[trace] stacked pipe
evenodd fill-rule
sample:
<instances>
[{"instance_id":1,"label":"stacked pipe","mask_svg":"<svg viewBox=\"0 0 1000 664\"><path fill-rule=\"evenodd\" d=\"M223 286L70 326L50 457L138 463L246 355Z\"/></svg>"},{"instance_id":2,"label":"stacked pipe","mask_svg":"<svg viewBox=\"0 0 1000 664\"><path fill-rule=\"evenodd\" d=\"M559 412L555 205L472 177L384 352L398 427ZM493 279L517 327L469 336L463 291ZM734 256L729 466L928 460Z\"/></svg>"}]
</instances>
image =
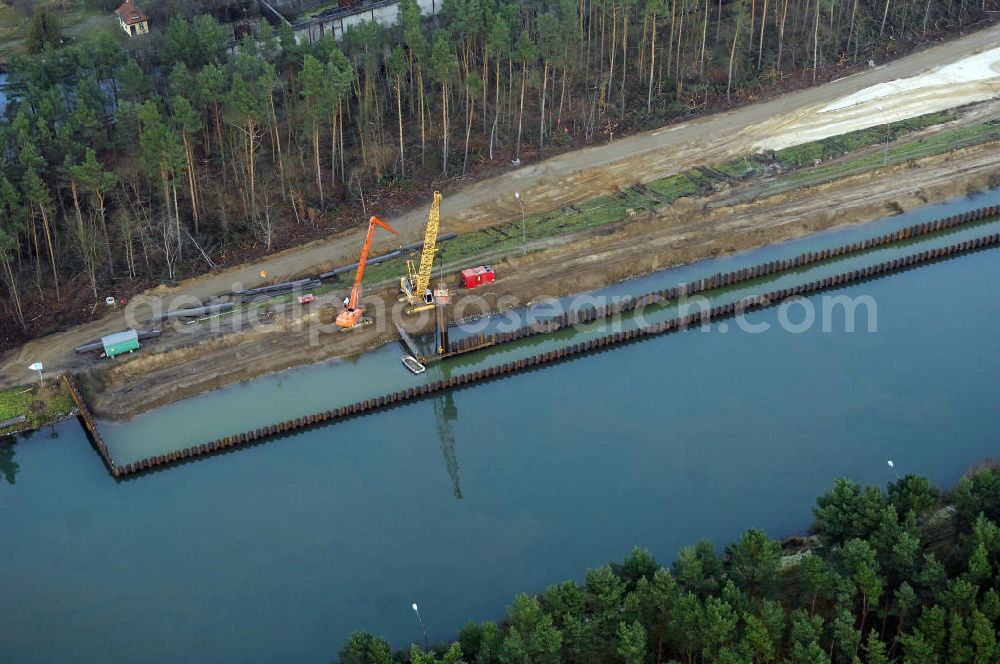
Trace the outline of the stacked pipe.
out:
<instances>
[{"instance_id":1,"label":"stacked pipe","mask_svg":"<svg viewBox=\"0 0 1000 664\"><path fill-rule=\"evenodd\" d=\"M80 346L75 348L75 352L79 354L100 350L104 348L102 340L97 340ZM137 339L141 341L159 337L161 334L161 329L152 329L148 330L137 332Z\"/></svg>"},{"instance_id":2,"label":"stacked pipe","mask_svg":"<svg viewBox=\"0 0 1000 664\"><path fill-rule=\"evenodd\" d=\"M681 331L693 325L703 325L717 319L729 317L741 310L770 307L788 298L817 292L848 283L857 282L939 260L950 256L1000 245L1000 232L967 241L929 250L795 286L746 297L739 301L716 306L707 311L663 321L643 327L592 339L539 354L392 393L257 429L232 435L165 455L156 455L118 466L105 456L106 461L116 477L134 474L182 460L210 454L230 448L251 444L277 434L290 432L365 413L440 392L541 366L568 358L632 342L648 336ZM577 312L574 316L578 319L587 312ZM634 298L638 303L648 296Z\"/></svg>"},{"instance_id":3,"label":"stacked pipe","mask_svg":"<svg viewBox=\"0 0 1000 664\"><path fill-rule=\"evenodd\" d=\"M366 264L370 266L378 264L398 257L409 251L423 248L423 241L419 241L403 246L398 249L390 251L384 254L367 259ZM352 264L336 268L318 275L317 280L324 281L337 278L342 274L348 272L352 272L357 269L359 263L352 263ZM457 233L448 233L438 237L435 241L439 244L458 237Z\"/></svg>"},{"instance_id":4,"label":"stacked pipe","mask_svg":"<svg viewBox=\"0 0 1000 664\"><path fill-rule=\"evenodd\" d=\"M272 297L280 295L311 290L317 287L321 284L321 279L311 277L299 280L292 281L251 289L237 291L233 291L231 295L245 301L252 300L263 297ZM182 311L178 315L190 315Z\"/></svg>"}]
</instances>

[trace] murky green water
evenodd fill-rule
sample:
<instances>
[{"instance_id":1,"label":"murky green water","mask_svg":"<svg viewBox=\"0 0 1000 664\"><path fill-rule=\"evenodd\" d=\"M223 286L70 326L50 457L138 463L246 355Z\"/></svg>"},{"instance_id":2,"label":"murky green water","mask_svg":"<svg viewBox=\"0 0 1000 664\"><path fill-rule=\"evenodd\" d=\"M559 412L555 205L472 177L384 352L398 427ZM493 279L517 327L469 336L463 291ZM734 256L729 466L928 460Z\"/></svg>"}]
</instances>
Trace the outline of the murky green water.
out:
<instances>
[{"instance_id":1,"label":"murky green water","mask_svg":"<svg viewBox=\"0 0 1000 664\"><path fill-rule=\"evenodd\" d=\"M900 472L917 472L949 485L976 459L995 454L1000 415L996 400L1000 353L1000 250L990 250L839 290L843 295L869 295L878 302L878 333L822 333L818 326L802 334L699 330L659 337L118 483L110 479L75 421L18 441L12 448L16 484L0 484L0 519L5 524L0 581L3 650L7 661L329 661L351 630L366 626L401 647L422 637L409 604L418 601L432 640L450 637L465 620L497 618L516 591L540 589L644 545L665 561L702 536L724 544L752 525L779 537L806 529L814 496L840 475L878 484L891 479L890 457ZM311 384L286 373L160 410L109 433L117 452L127 451L130 438L170 425L157 439L177 443L203 437L210 416L246 428L294 406L313 411L298 386L315 385L328 400L347 395L337 366L303 370ZM407 380L394 347L354 362L385 381ZM732 258L698 265L705 274L734 268ZM777 323L777 308L749 314L749 321ZM743 258L758 263L777 248Z\"/></svg>"}]
</instances>

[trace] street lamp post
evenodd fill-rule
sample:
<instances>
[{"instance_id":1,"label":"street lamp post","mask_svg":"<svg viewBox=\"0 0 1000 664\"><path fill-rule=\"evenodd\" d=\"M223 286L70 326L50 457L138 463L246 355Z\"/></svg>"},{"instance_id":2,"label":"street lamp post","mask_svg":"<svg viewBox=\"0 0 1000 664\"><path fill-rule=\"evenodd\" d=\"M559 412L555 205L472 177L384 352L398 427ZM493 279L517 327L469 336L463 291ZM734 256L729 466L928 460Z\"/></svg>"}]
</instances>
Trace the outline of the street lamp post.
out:
<instances>
[{"instance_id":1,"label":"street lamp post","mask_svg":"<svg viewBox=\"0 0 1000 664\"><path fill-rule=\"evenodd\" d=\"M428 641L427 632L424 624L420 615L417 603L413 603L412 608L415 613L417 617L423 633L424 645L424 652L428 651Z\"/></svg>"},{"instance_id":2,"label":"street lamp post","mask_svg":"<svg viewBox=\"0 0 1000 664\"><path fill-rule=\"evenodd\" d=\"M526 245L525 222L525 214L523 205L520 194L519 192L514 192L514 196L518 202L520 207L521 214L522 220L522 255L526 255Z\"/></svg>"},{"instance_id":3,"label":"street lamp post","mask_svg":"<svg viewBox=\"0 0 1000 664\"><path fill-rule=\"evenodd\" d=\"M876 107L882 115L886 130L885 135L884 154L883 163L886 164L887 162L887 154L888 150L889 138L890 131L888 118L886 114L882 108L879 104L875 104Z\"/></svg>"}]
</instances>

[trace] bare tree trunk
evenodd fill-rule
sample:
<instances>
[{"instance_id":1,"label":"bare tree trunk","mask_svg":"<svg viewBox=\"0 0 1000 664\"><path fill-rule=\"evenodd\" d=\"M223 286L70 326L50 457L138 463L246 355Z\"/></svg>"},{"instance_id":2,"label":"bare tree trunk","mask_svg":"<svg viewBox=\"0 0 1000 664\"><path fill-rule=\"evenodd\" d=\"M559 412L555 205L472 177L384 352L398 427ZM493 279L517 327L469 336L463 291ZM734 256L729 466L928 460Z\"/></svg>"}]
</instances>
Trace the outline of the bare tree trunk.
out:
<instances>
[{"instance_id":1,"label":"bare tree trunk","mask_svg":"<svg viewBox=\"0 0 1000 664\"><path fill-rule=\"evenodd\" d=\"M331 135L330 139L331 159L330 169L331 181L331 193L336 187L337 159L337 140L338 136L337 125L337 111L334 107L330 117Z\"/></svg>"},{"instance_id":2,"label":"bare tree trunk","mask_svg":"<svg viewBox=\"0 0 1000 664\"><path fill-rule=\"evenodd\" d=\"M849 30L849 33L845 48L845 52L849 52L851 43L852 42L855 23L856 12L858 4L858 0L854 0L852 7Z\"/></svg>"},{"instance_id":3,"label":"bare tree trunk","mask_svg":"<svg viewBox=\"0 0 1000 664\"><path fill-rule=\"evenodd\" d=\"M718 0L717 23L716 35L715 39L718 44L721 34L721 29L722 7L722 0Z\"/></svg>"},{"instance_id":4,"label":"bare tree trunk","mask_svg":"<svg viewBox=\"0 0 1000 664\"><path fill-rule=\"evenodd\" d=\"M626 72L627 52L628 38L629 16L627 12L623 12L623 19L622 52L622 79L620 89L620 117L624 119L625 113L625 92L627 77Z\"/></svg>"},{"instance_id":5,"label":"bare tree trunk","mask_svg":"<svg viewBox=\"0 0 1000 664\"><path fill-rule=\"evenodd\" d=\"M403 134L403 124L401 100L401 88L402 78L401 74L396 74L397 105L399 141L400 159L400 171L401 177L405 177L405 158Z\"/></svg>"},{"instance_id":6,"label":"bare tree trunk","mask_svg":"<svg viewBox=\"0 0 1000 664\"><path fill-rule=\"evenodd\" d=\"M17 282L6 252L0 251L0 260L3 264L11 298L14 305L16 316L22 330L26 330L26 326L23 314L21 301L19 295Z\"/></svg>"},{"instance_id":7,"label":"bare tree trunk","mask_svg":"<svg viewBox=\"0 0 1000 664\"><path fill-rule=\"evenodd\" d=\"M182 129L181 136L186 158L187 172L195 234L199 233L199 208L195 172L195 163L192 149L188 138L187 131Z\"/></svg>"},{"instance_id":8,"label":"bare tree trunk","mask_svg":"<svg viewBox=\"0 0 1000 664\"><path fill-rule=\"evenodd\" d=\"M812 81L814 85L817 79L818 63L818 32L820 17L820 5L819 0L816 0L816 9L814 23L814 61Z\"/></svg>"},{"instance_id":9,"label":"bare tree trunk","mask_svg":"<svg viewBox=\"0 0 1000 664\"><path fill-rule=\"evenodd\" d=\"M495 63L495 101L494 118L490 134L489 153L489 158L493 160L493 148L496 137L500 111L500 60L498 57ZM485 116L485 108L484 113Z\"/></svg>"},{"instance_id":10,"label":"bare tree trunk","mask_svg":"<svg viewBox=\"0 0 1000 664\"><path fill-rule=\"evenodd\" d=\"M78 190L75 179L70 178L70 186L74 207L77 224L77 233L81 254L84 269L91 285L95 300L98 296L96 284L96 262L93 244L87 233L79 203Z\"/></svg>"},{"instance_id":11,"label":"bare tree trunk","mask_svg":"<svg viewBox=\"0 0 1000 664\"><path fill-rule=\"evenodd\" d=\"M682 0L681 5L681 10L678 17L679 22L678 31L676 58L676 63L675 88L677 97L680 98L683 89L682 70L682 56L683 30L685 23L685 19L687 4L687 0Z\"/></svg>"},{"instance_id":12,"label":"bare tree trunk","mask_svg":"<svg viewBox=\"0 0 1000 664\"><path fill-rule=\"evenodd\" d=\"M886 0L886 2L883 17L881 24L880 31L880 37L883 35L888 13L890 6L891 0Z\"/></svg>"},{"instance_id":13,"label":"bare tree trunk","mask_svg":"<svg viewBox=\"0 0 1000 664\"><path fill-rule=\"evenodd\" d=\"M557 113L557 126L562 127L562 123L561 123L567 87L568 71L568 66L563 65L560 97L559 106Z\"/></svg>"},{"instance_id":14,"label":"bare tree trunk","mask_svg":"<svg viewBox=\"0 0 1000 664\"><path fill-rule=\"evenodd\" d=\"M449 132L448 85L446 80L441 80L442 107L443 137L442 168L442 175L447 175L449 144Z\"/></svg>"},{"instance_id":15,"label":"bare tree trunk","mask_svg":"<svg viewBox=\"0 0 1000 664\"><path fill-rule=\"evenodd\" d=\"M177 257L179 261L183 255L183 244L181 236L181 212L180 208L177 204L177 185L173 175L170 177L170 188L173 192L174 198L174 228L177 233Z\"/></svg>"},{"instance_id":16,"label":"bare tree trunk","mask_svg":"<svg viewBox=\"0 0 1000 664\"><path fill-rule=\"evenodd\" d=\"M523 120L524 101L527 69L526 68L526 61L522 61L522 68L519 117L518 122L518 128L515 159L519 159L521 143Z\"/></svg>"},{"instance_id":17,"label":"bare tree trunk","mask_svg":"<svg viewBox=\"0 0 1000 664\"><path fill-rule=\"evenodd\" d=\"M346 183L345 160L344 152L345 150L345 142L343 126L343 105L342 100L338 100L338 134L340 137L339 145L341 182Z\"/></svg>"},{"instance_id":18,"label":"bare tree trunk","mask_svg":"<svg viewBox=\"0 0 1000 664\"><path fill-rule=\"evenodd\" d=\"M94 191L97 200L97 210L104 240L105 247L108 260L109 272L113 276L115 271L113 258L107 226L106 220L105 197L105 192L98 189Z\"/></svg>"},{"instance_id":19,"label":"bare tree trunk","mask_svg":"<svg viewBox=\"0 0 1000 664\"><path fill-rule=\"evenodd\" d=\"M463 165L462 174L465 175L467 168L469 143L474 113L474 106L475 100L471 98L471 96L467 91L467 116L465 142Z\"/></svg>"},{"instance_id":20,"label":"bare tree trunk","mask_svg":"<svg viewBox=\"0 0 1000 664\"><path fill-rule=\"evenodd\" d=\"M485 134L487 130L488 114L487 96L488 92L488 82L489 68L488 66L489 54L484 43L483 50L483 63L482 86L482 103L483 125L483 133Z\"/></svg>"},{"instance_id":21,"label":"bare tree trunk","mask_svg":"<svg viewBox=\"0 0 1000 664\"><path fill-rule=\"evenodd\" d=\"M676 20L676 0L671 0L670 35L669 33L667 52L666 66L668 78L673 70L672 64L674 48L673 49Z\"/></svg>"},{"instance_id":22,"label":"bare tree trunk","mask_svg":"<svg viewBox=\"0 0 1000 664\"><path fill-rule=\"evenodd\" d=\"M776 67L780 76L781 66L781 59L783 48L783 41L788 5L788 0L784 0L781 20L779 30L779 45L776 63Z\"/></svg>"},{"instance_id":23,"label":"bare tree trunk","mask_svg":"<svg viewBox=\"0 0 1000 664\"><path fill-rule=\"evenodd\" d=\"M699 68L699 77L704 84L704 64L706 47L707 29L707 25L709 13L709 0L705 0L705 6L701 44L701 48Z\"/></svg>"},{"instance_id":24,"label":"bare tree trunk","mask_svg":"<svg viewBox=\"0 0 1000 664\"><path fill-rule=\"evenodd\" d=\"M727 94L727 102L731 102L731 85L735 55L740 29L740 21L737 20L735 28L729 63L729 69L726 94Z\"/></svg>"},{"instance_id":25,"label":"bare tree trunk","mask_svg":"<svg viewBox=\"0 0 1000 664\"><path fill-rule=\"evenodd\" d=\"M36 285L39 295L42 295L42 289L41 276L42 272L41 263L41 253L34 207L33 203L28 203L27 208L27 215L29 218L34 250L35 266L34 272Z\"/></svg>"},{"instance_id":26,"label":"bare tree trunk","mask_svg":"<svg viewBox=\"0 0 1000 664\"><path fill-rule=\"evenodd\" d=\"M256 220L257 214L256 187L255 178L256 143L258 127L256 121L247 119L244 129L246 133L247 147L247 175L249 180L250 192L250 204L252 217Z\"/></svg>"},{"instance_id":27,"label":"bare tree trunk","mask_svg":"<svg viewBox=\"0 0 1000 664\"><path fill-rule=\"evenodd\" d=\"M513 62L512 58L508 58L508 90L506 122L507 132L509 133L511 126L513 114L513 82L514 78L513 71Z\"/></svg>"},{"instance_id":28,"label":"bare tree trunk","mask_svg":"<svg viewBox=\"0 0 1000 664\"><path fill-rule=\"evenodd\" d=\"M220 155L224 155L224 145L221 124L221 117L219 103L217 102L213 102L213 106L214 122L217 141L220 151Z\"/></svg>"},{"instance_id":29,"label":"bare tree trunk","mask_svg":"<svg viewBox=\"0 0 1000 664\"><path fill-rule=\"evenodd\" d=\"M418 65L417 69L419 112L420 118L421 140L421 164L425 163L426 138L425 123L424 100L424 91L422 71L422 65Z\"/></svg>"},{"instance_id":30,"label":"bare tree trunk","mask_svg":"<svg viewBox=\"0 0 1000 664\"><path fill-rule=\"evenodd\" d=\"M656 32L656 17L655 12L651 17L652 26L651 31L650 62L647 101L647 113L651 113L651 104L654 78L655 66ZM706 1L707 8L707 0Z\"/></svg>"},{"instance_id":31,"label":"bare tree trunk","mask_svg":"<svg viewBox=\"0 0 1000 664\"><path fill-rule=\"evenodd\" d=\"M56 264L56 258L48 216L47 212L44 205L38 205L40 211L43 227L43 233L47 243L57 300L61 300L58 275Z\"/></svg>"},{"instance_id":32,"label":"bare tree trunk","mask_svg":"<svg viewBox=\"0 0 1000 664\"><path fill-rule=\"evenodd\" d=\"M182 241L179 214L179 209L177 195L177 187L172 177L172 182L171 186L173 197L173 201L175 216L175 226L177 234L178 254L179 259L182 255Z\"/></svg>"},{"instance_id":33,"label":"bare tree trunk","mask_svg":"<svg viewBox=\"0 0 1000 664\"><path fill-rule=\"evenodd\" d=\"M273 98L273 92L269 92L268 97L274 131L275 141L279 170L279 174L282 192L282 198L287 201L288 199L286 187L280 131L280 125L277 119L275 109ZM197 217L195 231L197 232Z\"/></svg>"},{"instance_id":34,"label":"bare tree trunk","mask_svg":"<svg viewBox=\"0 0 1000 664\"><path fill-rule=\"evenodd\" d=\"M639 57L636 63L636 74L635 78L640 81L644 79L646 67L645 66L645 60L647 40L647 36L649 32L649 17L644 14L642 24L642 31L638 51Z\"/></svg>"},{"instance_id":35,"label":"bare tree trunk","mask_svg":"<svg viewBox=\"0 0 1000 664\"><path fill-rule=\"evenodd\" d=\"M617 38L617 4L615 0L611 0L612 4L610 57L610 68L606 94L604 99L610 99L612 91L615 69Z\"/></svg>"},{"instance_id":36,"label":"bare tree trunk","mask_svg":"<svg viewBox=\"0 0 1000 664\"><path fill-rule=\"evenodd\" d=\"M322 172L320 159L319 136L319 123L314 115L312 123L312 137L315 177L319 195L321 207L324 204L324 198L322 178Z\"/></svg>"},{"instance_id":37,"label":"bare tree trunk","mask_svg":"<svg viewBox=\"0 0 1000 664\"><path fill-rule=\"evenodd\" d=\"M767 14L767 10L768 4L767 0L764 0L761 16L761 25L759 43L759 48L757 65L757 69L760 69L762 62L762 55L764 43L764 36Z\"/></svg>"},{"instance_id":38,"label":"bare tree trunk","mask_svg":"<svg viewBox=\"0 0 1000 664\"><path fill-rule=\"evenodd\" d=\"M548 60L545 60L543 64L543 78L541 91L540 120L539 149L544 148L545 122L546 91L547 87L548 71L549 65Z\"/></svg>"}]
</instances>

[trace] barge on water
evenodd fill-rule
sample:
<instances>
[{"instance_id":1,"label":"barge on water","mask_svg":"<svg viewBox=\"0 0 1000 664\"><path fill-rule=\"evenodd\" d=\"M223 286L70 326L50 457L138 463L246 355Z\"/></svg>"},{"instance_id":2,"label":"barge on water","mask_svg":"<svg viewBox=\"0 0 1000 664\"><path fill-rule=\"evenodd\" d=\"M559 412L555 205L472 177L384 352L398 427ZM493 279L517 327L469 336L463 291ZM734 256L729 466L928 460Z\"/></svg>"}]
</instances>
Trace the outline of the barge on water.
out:
<instances>
[{"instance_id":1,"label":"barge on water","mask_svg":"<svg viewBox=\"0 0 1000 664\"><path fill-rule=\"evenodd\" d=\"M414 374L421 374L426 370L425 366L412 356L406 355L401 358L402 364Z\"/></svg>"}]
</instances>

